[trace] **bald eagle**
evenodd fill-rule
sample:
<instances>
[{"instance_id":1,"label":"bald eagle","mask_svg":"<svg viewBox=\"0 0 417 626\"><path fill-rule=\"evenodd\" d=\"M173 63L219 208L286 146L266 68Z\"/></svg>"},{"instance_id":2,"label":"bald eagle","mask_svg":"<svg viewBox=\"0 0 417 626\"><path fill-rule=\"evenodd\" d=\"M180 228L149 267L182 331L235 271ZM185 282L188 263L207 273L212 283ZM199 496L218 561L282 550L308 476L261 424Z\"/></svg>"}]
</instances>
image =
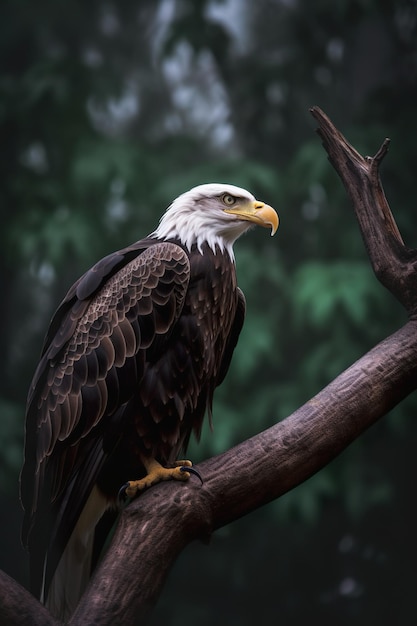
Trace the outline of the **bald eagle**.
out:
<instances>
[{"instance_id":1,"label":"bald eagle","mask_svg":"<svg viewBox=\"0 0 417 626\"><path fill-rule=\"evenodd\" d=\"M72 286L53 317L44 344L42 354L28 394L26 417L25 458L21 474L21 500L25 512L21 537L30 554L31 591L63 620L71 615L88 581L97 553L110 524L121 485L130 497L160 480L190 478L191 462L176 459L186 447L192 430L199 437L205 412L210 413L214 390L224 379L244 320L245 299L236 282L233 248L236 239L255 224L271 228L273 235L279 225L276 212L244 189L224 184L206 184L194 188L175 199L161 219L158 228L147 237L100 260Z\"/></svg>"}]
</instances>

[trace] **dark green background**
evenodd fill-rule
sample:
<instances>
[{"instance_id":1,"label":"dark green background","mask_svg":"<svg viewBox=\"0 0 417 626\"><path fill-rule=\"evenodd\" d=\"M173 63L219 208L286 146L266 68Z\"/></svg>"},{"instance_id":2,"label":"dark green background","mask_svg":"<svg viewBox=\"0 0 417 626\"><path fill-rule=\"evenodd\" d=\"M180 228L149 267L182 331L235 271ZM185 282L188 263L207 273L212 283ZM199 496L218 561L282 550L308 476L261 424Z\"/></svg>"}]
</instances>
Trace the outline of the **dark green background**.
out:
<instances>
[{"instance_id":1,"label":"dark green background","mask_svg":"<svg viewBox=\"0 0 417 626\"><path fill-rule=\"evenodd\" d=\"M405 321L404 312L374 278L344 189L325 156L307 109L316 104L322 107L361 153L374 155L386 135L393 141L381 171L385 190L406 242L413 246L416 202L417 8L415 0L298 1L246 0L229 2L132 0L117 2L69 0L3 0L0 10L0 121L1 127L0 330L0 567L26 585L27 559L19 545L18 473L21 465L25 398L50 316L72 282L98 258L149 233L173 197L196 184L218 181L242 185L277 209L282 223L273 240L265 230L253 231L235 245L239 278L248 300L247 320L228 379L218 391L214 411L214 435L206 428L201 444L189 452L195 462L224 450L285 417L361 355ZM415 559L416 555L415 458L416 398L410 397L324 470L285 497L214 535L209 546L190 545L173 569L151 624L247 625L258 624L417 624Z\"/></svg>"}]
</instances>

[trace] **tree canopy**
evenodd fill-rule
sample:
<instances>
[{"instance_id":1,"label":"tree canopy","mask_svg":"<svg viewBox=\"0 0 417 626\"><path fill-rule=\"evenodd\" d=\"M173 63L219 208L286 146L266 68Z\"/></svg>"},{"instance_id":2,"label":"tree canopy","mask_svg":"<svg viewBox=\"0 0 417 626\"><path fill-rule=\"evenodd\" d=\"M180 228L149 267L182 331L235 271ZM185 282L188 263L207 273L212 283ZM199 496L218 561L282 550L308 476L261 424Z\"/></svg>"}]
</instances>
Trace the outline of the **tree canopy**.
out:
<instances>
[{"instance_id":1,"label":"tree canopy","mask_svg":"<svg viewBox=\"0 0 417 626\"><path fill-rule=\"evenodd\" d=\"M122 3L103 2L6 0L2 3L0 73L2 137L0 207L2 221L0 267L1 286L0 469L2 538L0 567L25 583L25 556L19 549L18 473L21 465L25 397L51 314L71 283L99 257L149 233L173 197L195 184L218 180L244 186L276 208L282 223L273 241L254 231L236 246L239 282L248 300L248 315L231 370L215 398L213 435L206 428L201 443L189 452L195 462L223 451L283 418L404 321L402 309L374 279L346 196L315 135L308 108L319 103L363 154L374 154L385 136L391 137L390 154L382 166L385 189L406 242L413 245L414 163L414 112L417 93L417 5L413 0L328 2L282 1L128 0ZM311 614L322 623L392 623L391 606L397 622L410 623L414 609L415 510L410 498L416 399L412 396L315 477L262 510L215 534L209 547L195 544L179 559L152 622L176 625L187 621L246 625L258 620L260 606L264 622L279 617L285 623L302 624Z\"/></svg>"}]
</instances>

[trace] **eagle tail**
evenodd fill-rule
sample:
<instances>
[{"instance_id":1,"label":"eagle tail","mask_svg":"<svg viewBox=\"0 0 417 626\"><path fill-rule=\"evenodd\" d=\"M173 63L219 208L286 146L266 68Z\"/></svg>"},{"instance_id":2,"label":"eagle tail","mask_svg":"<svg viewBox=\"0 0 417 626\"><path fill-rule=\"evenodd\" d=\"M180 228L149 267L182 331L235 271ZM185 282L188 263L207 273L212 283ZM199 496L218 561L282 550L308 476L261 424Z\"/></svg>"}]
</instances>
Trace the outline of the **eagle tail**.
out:
<instances>
[{"instance_id":1,"label":"eagle tail","mask_svg":"<svg viewBox=\"0 0 417 626\"><path fill-rule=\"evenodd\" d=\"M94 486L61 557L48 589L46 598L40 598L52 614L63 621L67 621L74 611L87 586L91 575L95 532L96 525L110 505L108 501L98 488Z\"/></svg>"}]
</instances>

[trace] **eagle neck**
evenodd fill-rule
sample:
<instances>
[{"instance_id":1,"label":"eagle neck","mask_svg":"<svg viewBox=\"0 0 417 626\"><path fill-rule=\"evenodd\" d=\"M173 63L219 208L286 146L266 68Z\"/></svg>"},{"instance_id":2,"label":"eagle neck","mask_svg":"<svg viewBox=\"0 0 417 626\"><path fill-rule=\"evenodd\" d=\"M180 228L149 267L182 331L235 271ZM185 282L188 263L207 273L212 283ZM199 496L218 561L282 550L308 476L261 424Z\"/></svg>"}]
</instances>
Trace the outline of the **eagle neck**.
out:
<instances>
[{"instance_id":1,"label":"eagle neck","mask_svg":"<svg viewBox=\"0 0 417 626\"><path fill-rule=\"evenodd\" d=\"M193 252L197 252L203 255L205 250L210 249L215 256L219 254L224 254L229 257L233 264L235 263L235 257L233 247L233 242L228 242L223 238L218 236L214 236L210 238L204 239L191 240L190 238L183 238L177 233L170 236L163 236L158 233L158 229L149 235L149 237L164 241L168 241L179 245L190 254Z\"/></svg>"}]
</instances>

